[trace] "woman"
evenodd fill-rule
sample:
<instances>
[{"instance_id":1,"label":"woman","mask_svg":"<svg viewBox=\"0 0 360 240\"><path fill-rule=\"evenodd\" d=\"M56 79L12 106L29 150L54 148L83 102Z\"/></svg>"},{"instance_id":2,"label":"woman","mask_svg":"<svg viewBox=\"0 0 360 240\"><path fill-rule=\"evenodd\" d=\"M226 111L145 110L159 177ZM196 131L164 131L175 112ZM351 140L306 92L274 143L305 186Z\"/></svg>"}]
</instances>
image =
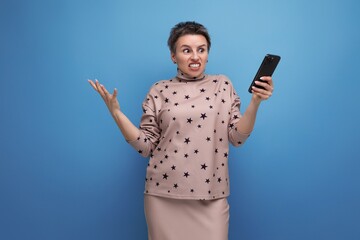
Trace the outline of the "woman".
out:
<instances>
[{"instance_id":1,"label":"woman","mask_svg":"<svg viewBox=\"0 0 360 240\"><path fill-rule=\"evenodd\" d=\"M133 125L121 110L116 97L118 92L116 88L111 95L105 87L98 82L89 81L92 87L101 95L114 119L127 141L143 156L151 156L147 168L144 200L149 239L156 240L165 240L188 239L224 240L228 238L229 207L227 200L229 193L228 158L229 142L236 146L243 144L252 131L260 102L271 97L273 90L273 83L271 77L262 77L263 82L256 82L265 89L254 87L251 101L244 114L240 114L240 100L233 87L230 80L224 75L209 75L205 74L211 42L207 29L201 24L194 22L181 22L172 29L168 41L172 60L177 66L177 76L169 80L159 81L152 86L143 103L143 113L139 129Z\"/></svg>"}]
</instances>

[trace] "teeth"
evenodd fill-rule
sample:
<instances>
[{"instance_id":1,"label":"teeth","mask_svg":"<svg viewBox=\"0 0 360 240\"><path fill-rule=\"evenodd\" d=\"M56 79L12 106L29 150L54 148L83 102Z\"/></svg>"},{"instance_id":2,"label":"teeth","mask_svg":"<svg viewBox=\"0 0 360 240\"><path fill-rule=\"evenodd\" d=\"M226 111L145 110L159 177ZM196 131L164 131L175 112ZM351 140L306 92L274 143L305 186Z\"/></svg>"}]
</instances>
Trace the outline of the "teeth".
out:
<instances>
[{"instance_id":1,"label":"teeth","mask_svg":"<svg viewBox=\"0 0 360 240\"><path fill-rule=\"evenodd\" d=\"M190 67L195 68L199 67L201 65L199 64L190 64Z\"/></svg>"}]
</instances>

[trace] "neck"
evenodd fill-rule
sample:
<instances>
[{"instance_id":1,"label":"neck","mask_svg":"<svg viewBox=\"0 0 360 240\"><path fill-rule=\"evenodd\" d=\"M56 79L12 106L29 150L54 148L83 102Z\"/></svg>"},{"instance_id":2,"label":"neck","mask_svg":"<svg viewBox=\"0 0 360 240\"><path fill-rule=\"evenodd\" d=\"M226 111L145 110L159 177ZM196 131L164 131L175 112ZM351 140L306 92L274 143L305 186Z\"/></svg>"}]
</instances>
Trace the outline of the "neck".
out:
<instances>
[{"instance_id":1,"label":"neck","mask_svg":"<svg viewBox=\"0 0 360 240\"><path fill-rule=\"evenodd\" d=\"M207 75L203 73L196 77L192 77L188 75L185 73L184 73L178 68L177 72L177 76L175 76L181 80L193 81L200 80L204 79L206 76Z\"/></svg>"}]
</instances>

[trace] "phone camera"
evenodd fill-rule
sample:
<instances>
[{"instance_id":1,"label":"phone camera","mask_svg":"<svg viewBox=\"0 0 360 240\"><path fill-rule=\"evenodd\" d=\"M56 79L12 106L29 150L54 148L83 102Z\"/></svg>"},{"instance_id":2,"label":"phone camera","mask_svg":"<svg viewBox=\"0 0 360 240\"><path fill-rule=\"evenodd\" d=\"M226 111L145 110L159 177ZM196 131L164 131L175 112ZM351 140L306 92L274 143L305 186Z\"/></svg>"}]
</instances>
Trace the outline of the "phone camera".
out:
<instances>
[{"instance_id":1,"label":"phone camera","mask_svg":"<svg viewBox=\"0 0 360 240\"><path fill-rule=\"evenodd\" d=\"M274 61L274 57L272 56L268 56L266 57L267 61L266 61L268 64Z\"/></svg>"}]
</instances>

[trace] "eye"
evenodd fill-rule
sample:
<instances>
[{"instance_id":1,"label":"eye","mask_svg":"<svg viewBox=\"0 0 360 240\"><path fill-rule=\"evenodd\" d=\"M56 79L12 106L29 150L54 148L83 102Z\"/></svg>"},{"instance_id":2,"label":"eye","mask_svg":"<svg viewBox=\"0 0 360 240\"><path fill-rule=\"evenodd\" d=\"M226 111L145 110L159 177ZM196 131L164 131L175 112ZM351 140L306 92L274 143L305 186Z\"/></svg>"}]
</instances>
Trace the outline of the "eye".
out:
<instances>
[{"instance_id":1,"label":"eye","mask_svg":"<svg viewBox=\"0 0 360 240\"><path fill-rule=\"evenodd\" d=\"M202 53L206 51L205 48L199 48L198 52L199 51L201 53Z\"/></svg>"},{"instance_id":2,"label":"eye","mask_svg":"<svg viewBox=\"0 0 360 240\"><path fill-rule=\"evenodd\" d=\"M188 48L184 48L186 49L183 49L183 53L190 53L190 50Z\"/></svg>"}]
</instances>

